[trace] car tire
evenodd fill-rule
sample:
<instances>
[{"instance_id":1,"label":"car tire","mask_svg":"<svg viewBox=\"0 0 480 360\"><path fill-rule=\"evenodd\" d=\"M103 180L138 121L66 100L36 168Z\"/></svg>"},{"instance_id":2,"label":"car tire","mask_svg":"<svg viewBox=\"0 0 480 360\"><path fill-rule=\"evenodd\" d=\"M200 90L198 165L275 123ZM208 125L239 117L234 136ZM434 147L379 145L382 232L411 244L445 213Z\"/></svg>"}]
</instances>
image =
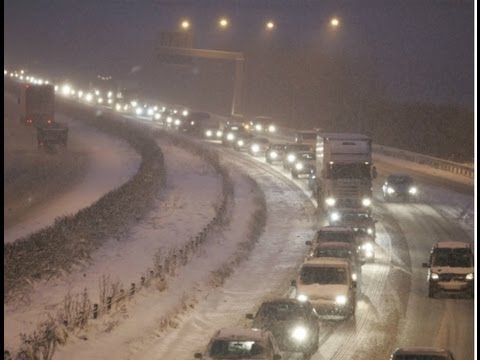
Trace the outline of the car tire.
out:
<instances>
[{"instance_id":1,"label":"car tire","mask_svg":"<svg viewBox=\"0 0 480 360\"><path fill-rule=\"evenodd\" d=\"M435 295L436 293L434 287L435 286L429 285L428 293L428 297L431 298L435 298Z\"/></svg>"}]
</instances>

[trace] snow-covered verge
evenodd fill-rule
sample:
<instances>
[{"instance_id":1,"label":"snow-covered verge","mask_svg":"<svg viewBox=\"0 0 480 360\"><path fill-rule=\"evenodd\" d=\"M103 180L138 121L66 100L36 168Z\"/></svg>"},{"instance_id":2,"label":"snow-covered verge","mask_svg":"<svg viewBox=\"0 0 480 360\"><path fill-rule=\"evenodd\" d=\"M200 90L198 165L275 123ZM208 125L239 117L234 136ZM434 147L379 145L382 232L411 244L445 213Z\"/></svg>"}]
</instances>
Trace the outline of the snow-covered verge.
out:
<instances>
[{"instance_id":1,"label":"snow-covered verge","mask_svg":"<svg viewBox=\"0 0 480 360\"><path fill-rule=\"evenodd\" d=\"M93 250L99 247L107 236L119 236L127 231L132 224L140 219L151 208L153 196L157 193L164 179L163 154L149 133L142 127L120 121L116 118L102 114L96 114L91 111L62 103L61 110L77 117L99 129L124 139L143 156L138 173L122 186L109 192L91 206L81 210L74 215L57 218L55 224L14 242L4 245L4 302L28 297L28 285L35 281L52 277L59 274L60 270L67 271L75 264L90 257Z\"/></svg>"}]
</instances>

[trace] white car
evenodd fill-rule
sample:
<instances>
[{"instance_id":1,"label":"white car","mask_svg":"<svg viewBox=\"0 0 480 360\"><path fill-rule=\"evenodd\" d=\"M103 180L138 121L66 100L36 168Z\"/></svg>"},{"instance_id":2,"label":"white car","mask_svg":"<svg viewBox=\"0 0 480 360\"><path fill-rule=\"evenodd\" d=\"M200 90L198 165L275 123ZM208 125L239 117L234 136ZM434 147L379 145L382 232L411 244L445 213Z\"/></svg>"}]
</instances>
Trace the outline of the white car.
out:
<instances>
[{"instance_id":1,"label":"white car","mask_svg":"<svg viewBox=\"0 0 480 360\"><path fill-rule=\"evenodd\" d=\"M448 241L444 242L439 242L434 245L431 251L430 258L428 263L423 263L422 266L428 268L428 296L433 298L438 292L449 293L464 293L468 295L472 298L474 297L474 260L472 251L470 245L466 243L453 241Z\"/></svg>"},{"instance_id":2,"label":"white car","mask_svg":"<svg viewBox=\"0 0 480 360\"><path fill-rule=\"evenodd\" d=\"M296 296L299 301L307 300L312 304L319 315L335 316L339 315L345 318L354 316L356 307L356 283L350 263L347 260L335 258L324 258L323 257L306 259L302 266L297 280L292 281L292 286L296 287Z\"/></svg>"},{"instance_id":3,"label":"white car","mask_svg":"<svg viewBox=\"0 0 480 360\"><path fill-rule=\"evenodd\" d=\"M211 339L204 354L200 353L195 353L194 357L197 359L231 359L242 360L246 359L269 360L281 360L280 351L276 342L270 331L256 329L234 328L224 328L217 331Z\"/></svg>"}]
</instances>

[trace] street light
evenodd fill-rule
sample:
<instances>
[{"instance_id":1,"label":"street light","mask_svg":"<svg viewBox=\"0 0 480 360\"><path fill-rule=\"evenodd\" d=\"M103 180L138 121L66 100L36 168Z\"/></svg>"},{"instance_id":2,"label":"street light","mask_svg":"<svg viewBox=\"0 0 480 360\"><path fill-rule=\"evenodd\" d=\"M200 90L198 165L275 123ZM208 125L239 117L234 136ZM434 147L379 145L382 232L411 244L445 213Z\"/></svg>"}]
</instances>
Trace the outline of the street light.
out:
<instances>
[{"instance_id":1,"label":"street light","mask_svg":"<svg viewBox=\"0 0 480 360\"><path fill-rule=\"evenodd\" d=\"M188 30L190 27L190 22L187 20L183 20L180 25L183 30Z\"/></svg>"},{"instance_id":2,"label":"street light","mask_svg":"<svg viewBox=\"0 0 480 360\"><path fill-rule=\"evenodd\" d=\"M338 18L332 18L330 22L330 25L333 27L338 27L340 23Z\"/></svg>"},{"instance_id":3,"label":"street light","mask_svg":"<svg viewBox=\"0 0 480 360\"><path fill-rule=\"evenodd\" d=\"M274 29L275 25L273 21L268 21L266 24L266 29L270 31Z\"/></svg>"},{"instance_id":4,"label":"street light","mask_svg":"<svg viewBox=\"0 0 480 360\"><path fill-rule=\"evenodd\" d=\"M219 22L219 26L222 28L226 28L229 24L228 19L224 18L220 18Z\"/></svg>"}]
</instances>

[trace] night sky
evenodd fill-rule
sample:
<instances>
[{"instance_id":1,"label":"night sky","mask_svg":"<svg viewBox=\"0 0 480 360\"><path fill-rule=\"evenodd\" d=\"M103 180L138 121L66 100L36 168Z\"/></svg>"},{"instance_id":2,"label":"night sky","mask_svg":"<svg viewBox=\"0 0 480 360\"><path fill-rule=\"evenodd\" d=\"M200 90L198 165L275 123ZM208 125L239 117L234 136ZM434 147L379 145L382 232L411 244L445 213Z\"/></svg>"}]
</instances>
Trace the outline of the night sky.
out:
<instances>
[{"instance_id":1,"label":"night sky","mask_svg":"<svg viewBox=\"0 0 480 360\"><path fill-rule=\"evenodd\" d=\"M384 95L397 102L431 102L437 104L460 104L473 109L474 47L474 16L473 1L406 1L320 1L282 0L272 1L250 0L195 1L85 0L6 0L4 6L4 60L6 68L19 65L37 69L91 73L109 73L119 77L127 76L134 66L146 66L155 55L155 40L160 30L175 30L181 17L188 17L194 25L195 47L239 51L273 41L287 51L304 48L319 51L326 56L341 57L368 65L377 81L381 82ZM220 15L228 16L233 25L227 32L220 33L214 24ZM262 28L263 23L268 17L276 20L277 30L268 38ZM333 32L328 28L328 21L334 15L339 17L342 27Z\"/></svg>"}]
</instances>

